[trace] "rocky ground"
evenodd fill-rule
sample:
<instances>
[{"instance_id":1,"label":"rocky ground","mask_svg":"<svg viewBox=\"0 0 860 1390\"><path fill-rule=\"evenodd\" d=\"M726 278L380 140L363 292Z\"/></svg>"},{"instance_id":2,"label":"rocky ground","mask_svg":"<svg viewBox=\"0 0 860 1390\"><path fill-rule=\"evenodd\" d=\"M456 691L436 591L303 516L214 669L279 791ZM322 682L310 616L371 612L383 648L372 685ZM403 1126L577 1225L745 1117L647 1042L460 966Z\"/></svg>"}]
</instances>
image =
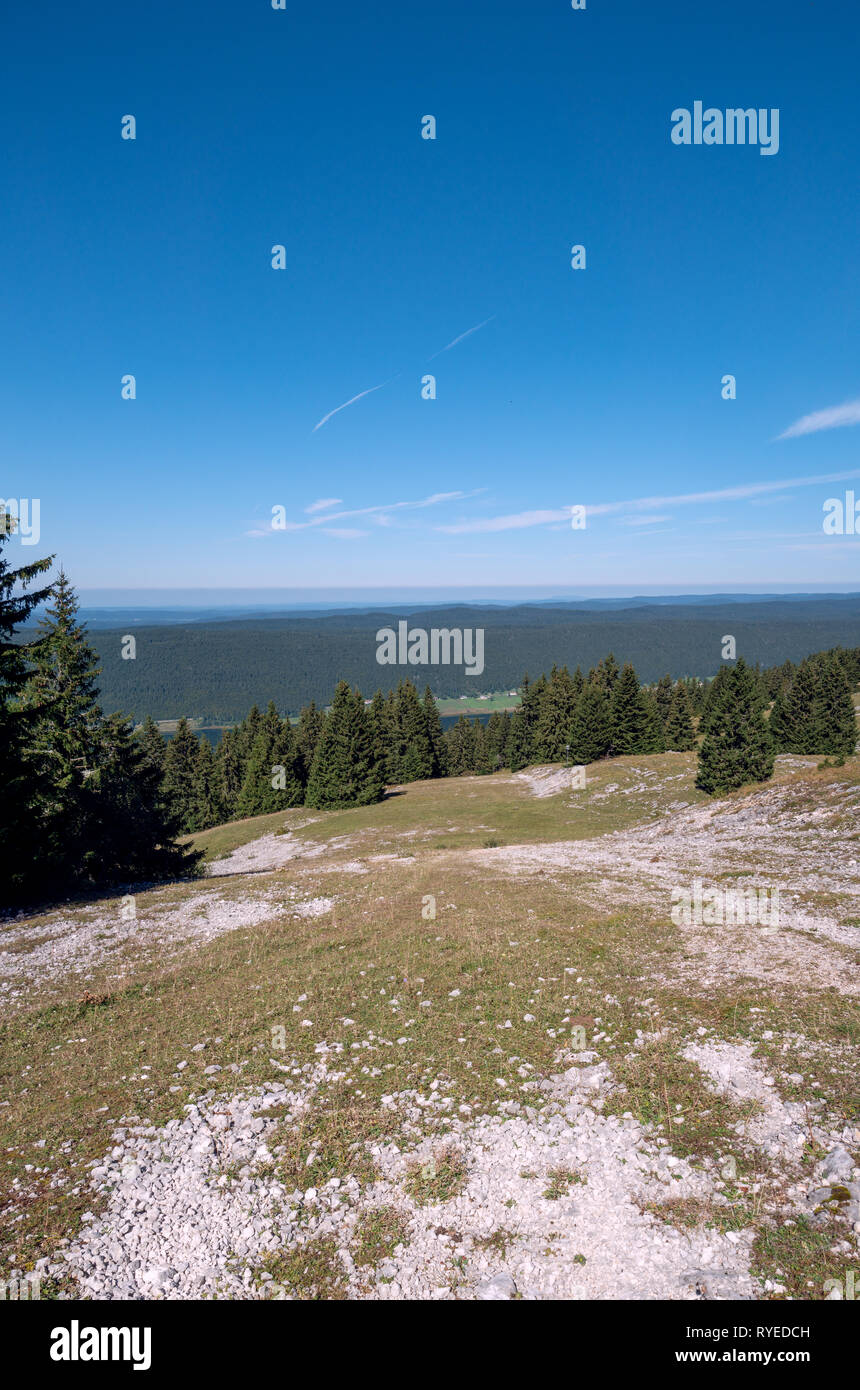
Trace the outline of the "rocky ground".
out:
<instances>
[{"instance_id":1,"label":"rocky ground","mask_svg":"<svg viewBox=\"0 0 860 1390\"><path fill-rule=\"evenodd\" d=\"M546 1010L547 979L531 975L520 1002L492 1023L495 1099L479 1101L429 1049L413 1085L381 1089L393 1055L417 1045L421 1011L460 1010L474 974L438 998L398 962L380 994L393 1026L384 1033L342 1013L320 1026L316 998L293 987L291 1038L306 1028L313 1053L290 1042L255 1061L272 1079L248 1084L240 1051L228 1065L208 1034L174 1057L172 1085L182 1108L164 1123L120 1113L107 1148L75 1180L90 1204L73 1230L40 1255L34 1269L61 1292L96 1298L701 1299L822 1296L822 1270L860 1261L860 1133L856 1108L824 1095L820 1080L857 1064L849 1034L815 1032L816 1001L858 994L858 784L835 778L811 792L803 778L726 800L693 805L680 795L659 818L592 838L427 852L434 876L455 857L465 883L522 891L540 878L542 893L575 894L577 917L620 907L644 920L669 921L673 889L692 880L781 888L777 925L675 925L683 949L637 964L641 974L616 1024L579 1012L589 981L575 921L566 927L551 1016ZM209 881L135 896L136 915L123 920L112 903L80 906L6 924L0 961L1 996L13 1016L38 992L129 969L129 948L180 961L229 933L327 923L352 890L385 871L383 902L400 875L415 873L416 855L378 852L362 834L325 839L267 833L212 863ZM753 1028L741 1037L731 1018L667 1025L623 1029L623 1018L685 980L702 998L759 982L763 990L802 984L802 1028L774 1033L765 1004L748 1008ZM322 1161L330 1095L347 1091L358 1100L373 1084L372 1121L353 1131L337 1162ZM818 1262L790 1274L758 1257L760 1240L799 1232ZM519 781L518 794L575 798L566 770L538 769ZM71 1181L35 1156L25 1168L51 1193ZM704 1142L681 1143L685 1121L704 1127L712 1107L722 1126ZM683 1062L699 1090L669 1092L667 1078ZM29 1179L18 1177L7 1210L14 1227ZM528 1038L550 1039L549 1065L532 1062ZM645 759L625 785L647 786L654 772ZM607 1017L620 1001L605 994Z\"/></svg>"}]
</instances>

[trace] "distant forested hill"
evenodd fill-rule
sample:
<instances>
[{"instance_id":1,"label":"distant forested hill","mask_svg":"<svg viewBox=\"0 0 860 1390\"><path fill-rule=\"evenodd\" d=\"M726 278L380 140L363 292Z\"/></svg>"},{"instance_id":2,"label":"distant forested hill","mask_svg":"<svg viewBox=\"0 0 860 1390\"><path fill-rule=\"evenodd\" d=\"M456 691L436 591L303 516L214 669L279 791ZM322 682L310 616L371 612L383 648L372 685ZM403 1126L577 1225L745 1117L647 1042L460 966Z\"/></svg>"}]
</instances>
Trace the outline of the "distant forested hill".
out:
<instances>
[{"instance_id":1,"label":"distant forested hill","mask_svg":"<svg viewBox=\"0 0 860 1390\"><path fill-rule=\"evenodd\" d=\"M734 635L739 656L768 667L831 647L860 645L860 597L797 598L714 602L708 598L671 604L655 603L610 610L527 604L509 607L460 606L416 611L409 620L411 628L484 628L486 666L481 676L468 676L462 666L384 666L377 663L375 633L381 627L396 627L403 612L344 613L323 617L253 617L220 621L93 630L90 636L100 658L102 707L163 720L185 715L217 723L241 720L254 702L263 707L271 698L282 712L295 713L311 699L323 705L340 679L347 679L369 697L378 688L389 689L406 675L420 688L428 683L436 696L453 696L516 688L524 673L548 671L554 663L588 669L612 649L619 662L632 661L641 680L654 681L662 675L710 677L720 668L722 636ZM131 631L136 639L136 659L122 660L122 636Z\"/></svg>"}]
</instances>

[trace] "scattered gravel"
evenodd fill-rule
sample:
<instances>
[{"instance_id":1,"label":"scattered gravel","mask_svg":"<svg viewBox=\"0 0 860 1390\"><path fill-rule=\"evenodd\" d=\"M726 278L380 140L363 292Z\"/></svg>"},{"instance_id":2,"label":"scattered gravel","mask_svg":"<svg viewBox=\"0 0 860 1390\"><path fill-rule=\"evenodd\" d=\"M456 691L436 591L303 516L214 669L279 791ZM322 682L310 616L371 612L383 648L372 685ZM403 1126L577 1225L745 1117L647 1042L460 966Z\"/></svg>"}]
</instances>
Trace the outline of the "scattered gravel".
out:
<instances>
[{"instance_id":1,"label":"scattered gravel","mask_svg":"<svg viewBox=\"0 0 860 1390\"><path fill-rule=\"evenodd\" d=\"M540 1085L550 1100L541 1111L511 1099L500 1114L471 1120L453 1117L444 1141L429 1137L404 1152L393 1142L371 1148L382 1176L362 1189L354 1177L335 1178L319 1189L287 1190L272 1173L272 1105L300 1121L327 1075L324 1062L297 1069L300 1076L230 1100L208 1093L162 1129L146 1126L121 1128L115 1149L91 1171L92 1188L107 1199L104 1211L53 1261L48 1273L73 1275L85 1292L98 1299L284 1296L259 1280L276 1252L298 1248L320 1237L335 1237L341 1276L351 1297L387 1299L502 1299L516 1294L525 1299L635 1299L755 1298L761 1289L748 1270L752 1232L676 1229L643 1210L645 1204L680 1198L708 1199L715 1192L714 1177L657 1145L634 1120L600 1113L610 1076L605 1063L573 1066ZM393 1206L406 1218L407 1238L377 1269L356 1269L350 1244L359 1215L380 1205ZM416 1204L403 1189L416 1162L432 1171L441 1149L452 1146L459 1152L466 1174L463 1190L443 1203ZM445 1097L431 1091L430 1097L404 1093L385 1098L409 1123L431 1104L444 1108Z\"/></svg>"}]
</instances>

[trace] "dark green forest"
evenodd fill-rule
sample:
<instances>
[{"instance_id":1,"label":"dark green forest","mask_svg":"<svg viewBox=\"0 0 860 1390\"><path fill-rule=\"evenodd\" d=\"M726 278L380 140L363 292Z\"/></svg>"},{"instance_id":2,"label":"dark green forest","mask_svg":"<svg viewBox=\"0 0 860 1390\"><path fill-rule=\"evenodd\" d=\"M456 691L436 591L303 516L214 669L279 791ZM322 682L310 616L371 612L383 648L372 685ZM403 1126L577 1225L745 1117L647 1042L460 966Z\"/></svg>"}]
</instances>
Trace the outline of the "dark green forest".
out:
<instances>
[{"instance_id":1,"label":"dark green forest","mask_svg":"<svg viewBox=\"0 0 860 1390\"><path fill-rule=\"evenodd\" d=\"M485 629L485 669L479 677L466 675L463 667L431 665L400 668L377 664L375 634L380 627L396 626L403 613L340 614L324 617L278 617L98 630L91 637L101 671L101 697L106 708L125 710L139 722L148 714L155 719L198 718L207 723L236 723L257 703L264 707L271 699L281 711L294 715L311 700L324 707L340 679L366 692L393 689L405 674L422 690L427 683L438 698L514 689L525 672L548 671L553 664L588 670L611 649L621 663L631 662L643 682L655 682L668 671L674 677L712 678L721 667L721 639L731 633L747 661L766 667L838 646L853 646L860 630L860 596L773 600L759 602L643 605L612 611L529 605L505 608L461 606L415 612L410 626ZM136 658L122 659L122 638L129 632L136 638Z\"/></svg>"}]
</instances>

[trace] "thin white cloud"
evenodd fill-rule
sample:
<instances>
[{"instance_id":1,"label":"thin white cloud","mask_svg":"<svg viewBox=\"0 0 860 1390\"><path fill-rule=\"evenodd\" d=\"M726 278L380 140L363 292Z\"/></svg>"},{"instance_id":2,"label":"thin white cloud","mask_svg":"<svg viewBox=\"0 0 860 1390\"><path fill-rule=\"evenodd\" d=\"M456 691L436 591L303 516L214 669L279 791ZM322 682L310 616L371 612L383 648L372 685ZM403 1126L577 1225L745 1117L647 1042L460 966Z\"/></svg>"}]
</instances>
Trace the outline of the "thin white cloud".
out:
<instances>
[{"instance_id":1,"label":"thin white cloud","mask_svg":"<svg viewBox=\"0 0 860 1390\"><path fill-rule=\"evenodd\" d=\"M361 529L351 528L335 528L323 527L324 534L339 539L355 539L368 536L370 532Z\"/></svg>"},{"instance_id":2,"label":"thin white cloud","mask_svg":"<svg viewBox=\"0 0 860 1390\"><path fill-rule=\"evenodd\" d=\"M381 389L396 378L392 377L381 383L371 388L364 390L343 403L327 414L314 426L313 432L317 431L335 415L349 406L363 398Z\"/></svg>"},{"instance_id":3,"label":"thin white cloud","mask_svg":"<svg viewBox=\"0 0 860 1390\"><path fill-rule=\"evenodd\" d=\"M728 488L681 495L648 497L608 503L585 504L587 517L632 511L653 511L661 508L729 500L742 500L787 488L838 482L860 477L860 468L837 473L769 482L742 484ZM450 534L483 533L505 531L549 524L571 518L571 506L560 509L531 511L441 526L435 529Z\"/></svg>"},{"instance_id":4,"label":"thin white cloud","mask_svg":"<svg viewBox=\"0 0 860 1390\"><path fill-rule=\"evenodd\" d=\"M466 500L479 494L485 489L474 489L468 492L458 491L447 493L437 493L415 501L401 501L333 512L328 511L301 522L288 521L276 528L258 526L244 534L251 537L260 537L283 532L293 532L320 527L329 527L333 522L363 517L371 518L383 525L392 525L389 513L402 511L419 510L449 502Z\"/></svg>"},{"instance_id":5,"label":"thin white cloud","mask_svg":"<svg viewBox=\"0 0 860 1390\"><path fill-rule=\"evenodd\" d=\"M494 315L470 328L458 336L444 347L433 354L428 360L432 360L455 346L484 327L496 317L495 313Z\"/></svg>"},{"instance_id":6,"label":"thin white cloud","mask_svg":"<svg viewBox=\"0 0 860 1390\"><path fill-rule=\"evenodd\" d=\"M304 508L305 514L313 514L330 508L334 506L342 504L343 499L331 498L325 498L316 501Z\"/></svg>"},{"instance_id":7,"label":"thin white cloud","mask_svg":"<svg viewBox=\"0 0 860 1390\"><path fill-rule=\"evenodd\" d=\"M839 427L860 424L860 400L855 400L835 407L812 413L798 419L776 438L781 439L792 438Z\"/></svg>"},{"instance_id":8,"label":"thin white cloud","mask_svg":"<svg viewBox=\"0 0 860 1390\"><path fill-rule=\"evenodd\" d=\"M621 524L631 526L644 526L667 521L672 518L668 515L649 515L645 516L637 516L625 517L621 519Z\"/></svg>"}]
</instances>

